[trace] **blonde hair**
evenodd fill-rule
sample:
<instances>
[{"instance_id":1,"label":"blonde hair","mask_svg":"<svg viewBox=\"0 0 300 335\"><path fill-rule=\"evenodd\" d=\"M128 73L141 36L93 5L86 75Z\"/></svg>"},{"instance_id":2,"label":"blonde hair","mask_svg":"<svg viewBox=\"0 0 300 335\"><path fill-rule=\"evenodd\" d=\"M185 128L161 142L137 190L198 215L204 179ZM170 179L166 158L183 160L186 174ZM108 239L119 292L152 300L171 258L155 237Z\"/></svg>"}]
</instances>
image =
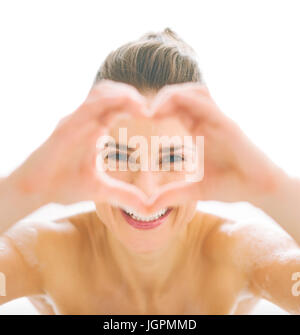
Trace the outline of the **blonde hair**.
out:
<instances>
[{"instance_id":1,"label":"blonde hair","mask_svg":"<svg viewBox=\"0 0 300 335\"><path fill-rule=\"evenodd\" d=\"M174 31L169 28L165 28L162 32L149 32L140 37L139 39L128 43L109 53L97 73L93 85L103 79L107 79L132 85L142 93L152 91L157 91L161 88L166 85L187 82L198 82L202 83L202 75L197 62L197 56L194 50L177 35Z\"/></svg>"}]
</instances>

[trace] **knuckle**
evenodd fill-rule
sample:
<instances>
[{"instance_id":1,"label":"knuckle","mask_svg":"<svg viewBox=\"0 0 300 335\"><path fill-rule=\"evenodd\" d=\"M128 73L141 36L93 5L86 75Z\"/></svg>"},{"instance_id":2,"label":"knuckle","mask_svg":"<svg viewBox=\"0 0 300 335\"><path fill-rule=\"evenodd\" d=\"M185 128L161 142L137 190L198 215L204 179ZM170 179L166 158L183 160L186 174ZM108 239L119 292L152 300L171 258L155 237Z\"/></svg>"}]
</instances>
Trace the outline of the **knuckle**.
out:
<instances>
[{"instance_id":1,"label":"knuckle","mask_svg":"<svg viewBox=\"0 0 300 335\"><path fill-rule=\"evenodd\" d=\"M181 102L182 98L184 97L184 93L177 90L173 92L172 93L170 96L170 101L174 104L179 104L177 103Z\"/></svg>"},{"instance_id":2,"label":"knuckle","mask_svg":"<svg viewBox=\"0 0 300 335\"><path fill-rule=\"evenodd\" d=\"M101 79L99 82L94 85L94 89L98 90L102 90L104 88L110 87L115 85L115 82L109 79Z\"/></svg>"},{"instance_id":3,"label":"knuckle","mask_svg":"<svg viewBox=\"0 0 300 335\"><path fill-rule=\"evenodd\" d=\"M119 98L122 102L126 104L130 104L134 102L134 100L132 96L128 94L124 93L120 95Z\"/></svg>"},{"instance_id":4,"label":"knuckle","mask_svg":"<svg viewBox=\"0 0 300 335\"><path fill-rule=\"evenodd\" d=\"M114 98L118 98L123 99L129 102L129 101L133 101L139 98L141 98L141 95L137 89L133 86L129 84L121 82L119 82L107 79L103 79L94 86L91 91L91 94L94 95L94 91L98 97L100 92L104 99L105 98L109 99Z\"/></svg>"},{"instance_id":5,"label":"knuckle","mask_svg":"<svg viewBox=\"0 0 300 335\"><path fill-rule=\"evenodd\" d=\"M121 103L125 105L134 107L137 106L142 106L142 100L141 100L136 96L132 94L128 94L124 93L119 98L120 103Z\"/></svg>"},{"instance_id":6,"label":"knuckle","mask_svg":"<svg viewBox=\"0 0 300 335\"><path fill-rule=\"evenodd\" d=\"M113 91L120 92L127 91L127 93L136 94L138 91L135 87L129 84L123 82L119 82L107 79L102 79L101 81L94 86L94 89L98 91L103 91L105 92L115 90Z\"/></svg>"},{"instance_id":7,"label":"knuckle","mask_svg":"<svg viewBox=\"0 0 300 335\"><path fill-rule=\"evenodd\" d=\"M159 90L159 95L164 95L169 93L173 91L171 90L174 90L174 84L172 85L169 84L164 86Z\"/></svg>"}]
</instances>

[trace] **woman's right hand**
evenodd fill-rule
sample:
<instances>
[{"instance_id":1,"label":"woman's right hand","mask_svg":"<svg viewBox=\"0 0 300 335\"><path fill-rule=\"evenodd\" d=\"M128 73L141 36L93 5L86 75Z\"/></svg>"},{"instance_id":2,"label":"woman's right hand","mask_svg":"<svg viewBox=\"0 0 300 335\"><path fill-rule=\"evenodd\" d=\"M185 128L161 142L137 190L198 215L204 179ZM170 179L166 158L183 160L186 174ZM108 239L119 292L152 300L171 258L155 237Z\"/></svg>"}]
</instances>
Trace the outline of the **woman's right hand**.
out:
<instances>
[{"instance_id":1,"label":"woman's right hand","mask_svg":"<svg viewBox=\"0 0 300 335\"><path fill-rule=\"evenodd\" d=\"M105 134L105 130L117 115L121 113L128 113L136 117L146 116L146 111L144 97L132 86L107 80L103 80L92 88L83 104L77 110L61 120L49 138L37 149L32 153L26 161L9 176L14 182L17 188L24 196L33 194L42 198L44 204L51 202L69 204L80 201L113 201L122 203L135 208L143 208L145 197L142 191L132 185L111 179L96 169L96 162L97 152L96 143L98 138Z\"/></svg>"}]
</instances>

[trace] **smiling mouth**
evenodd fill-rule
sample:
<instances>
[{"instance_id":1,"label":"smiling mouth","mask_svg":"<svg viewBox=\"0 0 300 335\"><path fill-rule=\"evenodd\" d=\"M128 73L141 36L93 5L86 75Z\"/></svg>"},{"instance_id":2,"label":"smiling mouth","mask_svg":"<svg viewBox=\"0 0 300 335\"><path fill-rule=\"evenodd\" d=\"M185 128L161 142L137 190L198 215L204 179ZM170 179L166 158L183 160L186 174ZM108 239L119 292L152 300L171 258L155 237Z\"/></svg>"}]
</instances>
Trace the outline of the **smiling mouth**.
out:
<instances>
[{"instance_id":1,"label":"smiling mouth","mask_svg":"<svg viewBox=\"0 0 300 335\"><path fill-rule=\"evenodd\" d=\"M153 214L148 216L144 216L130 209L121 207L120 210L123 216L128 223L132 226L138 229L151 229L156 227L164 222L172 210L174 208L164 208Z\"/></svg>"}]
</instances>

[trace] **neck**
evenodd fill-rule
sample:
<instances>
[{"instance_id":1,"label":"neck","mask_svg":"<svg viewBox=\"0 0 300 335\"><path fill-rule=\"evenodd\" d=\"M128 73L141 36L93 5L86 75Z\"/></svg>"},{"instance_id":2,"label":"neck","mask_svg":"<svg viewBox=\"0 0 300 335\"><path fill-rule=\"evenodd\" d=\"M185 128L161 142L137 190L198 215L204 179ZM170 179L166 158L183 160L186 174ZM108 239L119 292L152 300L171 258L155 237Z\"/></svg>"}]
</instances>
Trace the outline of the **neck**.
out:
<instances>
[{"instance_id":1,"label":"neck","mask_svg":"<svg viewBox=\"0 0 300 335\"><path fill-rule=\"evenodd\" d=\"M140 253L129 249L113 236L111 232L107 229L107 239L108 245L115 263L121 272L121 275L130 289L137 294L149 294L154 295L162 292L164 287L168 286L169 281L175 274L176 268L182 259L185 230L166 245L159 249L147 252Z\"/></svg>"}]
</instances>

